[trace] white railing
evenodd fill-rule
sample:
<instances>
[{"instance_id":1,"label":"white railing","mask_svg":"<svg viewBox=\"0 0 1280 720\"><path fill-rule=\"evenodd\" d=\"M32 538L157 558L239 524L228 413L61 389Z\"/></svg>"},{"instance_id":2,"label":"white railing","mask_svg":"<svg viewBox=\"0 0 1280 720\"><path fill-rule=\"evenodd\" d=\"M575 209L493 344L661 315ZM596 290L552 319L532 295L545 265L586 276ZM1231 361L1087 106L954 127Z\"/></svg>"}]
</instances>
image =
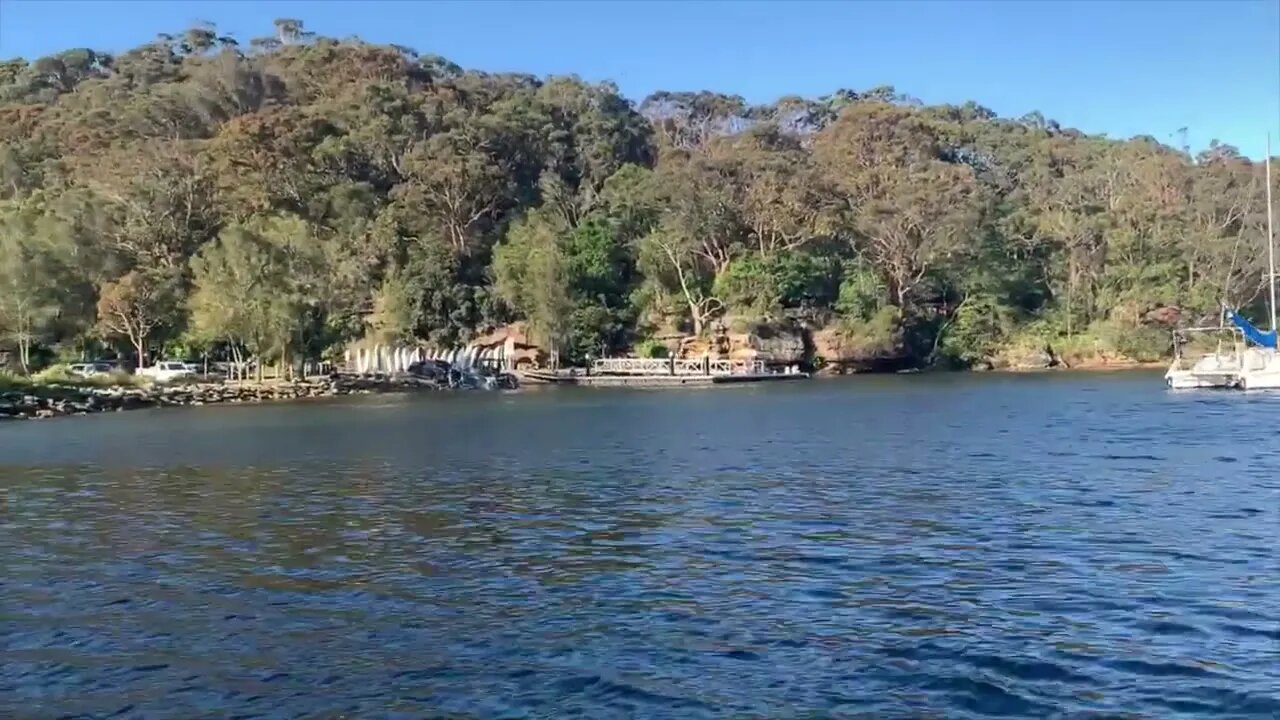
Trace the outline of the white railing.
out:
<instances>
[{"instance_id":1,"label":"white railing","mask_svg":"<svg viewBox=\"0 0 1280 720\"><path fill-rule=\"evenodd\" d=\"M671 360L667 359L618 358L606 358L594 360L592 368L593 372L599 374L637 374L652 375L673 374Z\"/></svg>"},{"instance_id":2,"label":"white railing","mask_svg":"<svg viewBox=\"0 0 1280 720\"><path fill-rule=\"evenodd\" d=\"M758 360L736 360L703 358L687 359L606 358L594 360L592 367L592 374L631 375L720 375L763 374L765 370L764 363Z\"/></svg>"}]
</instances>

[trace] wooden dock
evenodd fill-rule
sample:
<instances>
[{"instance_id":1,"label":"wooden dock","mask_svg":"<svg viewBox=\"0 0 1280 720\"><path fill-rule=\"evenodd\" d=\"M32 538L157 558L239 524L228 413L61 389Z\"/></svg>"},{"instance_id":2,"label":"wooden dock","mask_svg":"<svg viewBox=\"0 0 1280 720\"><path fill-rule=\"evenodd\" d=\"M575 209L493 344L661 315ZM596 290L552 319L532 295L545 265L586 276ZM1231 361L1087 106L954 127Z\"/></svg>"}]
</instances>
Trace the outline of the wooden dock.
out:
<instances>
[{"instance_id":1,"label":"wooden dock","mask_svg":"<svg viewBox=\"0 0 1280 720\"><path fill-rule=\"evenodd\" d=\"M713 360L709 358L678 359L608 358L595 361L590 369L576 368L565 370L532 370L519 373L522 382L537 384L576 385L594 387L674 387L785 381L809 379L809 374L800 372L769 372L760 361Z\"/></svg>"}]
</instances>

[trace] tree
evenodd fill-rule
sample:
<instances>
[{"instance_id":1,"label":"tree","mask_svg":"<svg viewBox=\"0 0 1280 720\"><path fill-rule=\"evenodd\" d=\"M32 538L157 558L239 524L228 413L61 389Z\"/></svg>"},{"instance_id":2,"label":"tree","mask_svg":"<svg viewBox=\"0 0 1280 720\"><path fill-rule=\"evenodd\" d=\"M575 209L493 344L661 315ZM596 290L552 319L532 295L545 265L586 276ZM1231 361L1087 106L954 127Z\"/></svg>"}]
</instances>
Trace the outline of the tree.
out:
<instances>
[{"instance_id":1,"label":"tree","mask_svg":"<svg viewBox=\"0 0 1280 720\"><path fill-rule=\"evenodd\" d=\"M263 361L275 359L288 364L294 353L305 352L312 318L324 309L323 281L318 272L317 251L310 229L302 219L289 216L260 216L229 227L212 243L206 246L192 262L193 290L190 303L192 322L200 337L210 340L223 340L233 347L246 347L258 360L259 380Z\"/></svg>"},{"instance_id":2,"label":"tree","mask_svg":"<svg viewBox=\"0 0 1280 720\"><path fill-rule=\"evenodd\" d=\"M513 226L506 242L497 249L494 263L495 289L499 296L528 321L531 333L549 344L553 352L564 345L570 329L570 316L573 308L569 293L570 278L568 265L558 234L565 229L541 214L533 214Z\"/></svg>"},{"instance_id":3,"label":"tree","mask_svg":"<svg viewBox=\"0 0 1280 720\"><path fill-rule=\"evenodd\" d=\"M35 228L17 207L10 205L0 210L0 332L17 348L20 367L25 374L32 370L32 348L48 337L59 311L55 286L56 278L50 274L48 264L34 238Z\"/></svg>"},{"instance_id":4,"label":"tree","mask_svg":"<svg viewBox=\"0 0 1280 720\"><path fill-rule=\"evenodd\" d=\"M641 262L647 273L665 293L677 293L686 308L694 336L703 335L711 319L724 309L724 304L713 292L716 275L714 269L709 267L701 244L683 228L673 223L664 223L644 237L641 243Z\"/></svg>"},{"instance_id":5,"label":"tree","mask_svg":"<svg viewBox=\"0 0 1280 720\"><path fill-rule=\"evenodd\" d=\"M885 278L892 303L906 310L919 299L920 285L938 265L958 253L979 224L982 201L971 169L944 160L935 132L911 110L876 102L851 106L817 141L815 153L835 182L850 220L844 234Z\"/></svg>"},{"instance_id":6,"label":"tree","mask_svg":"<svg viewBox=\"0 0 1280 720\"><path fill-rule=\"evenodd\" d=\"M97 308L99 330L106 338L124 338L134 350L138 368L146 367L149 359L148 348L159 330L176 320L176 280L173 276L155 272L131 271L120 279L106 284L101 288Z\"/></svg>"}]
</instances>

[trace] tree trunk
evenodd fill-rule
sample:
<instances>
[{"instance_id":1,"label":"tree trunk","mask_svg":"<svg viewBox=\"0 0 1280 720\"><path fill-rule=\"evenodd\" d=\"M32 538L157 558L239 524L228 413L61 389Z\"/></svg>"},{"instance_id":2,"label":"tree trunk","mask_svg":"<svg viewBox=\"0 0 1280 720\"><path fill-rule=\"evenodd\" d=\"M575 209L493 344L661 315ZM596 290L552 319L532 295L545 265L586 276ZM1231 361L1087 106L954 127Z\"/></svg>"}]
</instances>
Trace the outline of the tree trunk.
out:
<instances>
[{"instance_id":1,"label":"tree trunk","mask_svg":"<svg viewBox=\"0 0 1280 720\"><path fill-rule=\"evenodd\" d=\"M24 375L30 375L30 339L24 334L19 337L19 361Z\"/></svg>"},{"instance_id":2,"label":"tree trunk","mask_svg":"<svg viewBox=\"0 0 1280 720\"><path fill-rule=\"evenodd\" d=\"M1066 329L1068 338L1072 338L1072 319L1074 307L1075 266L1074 260L1069 260L1068 266L1068 286L1066 316Z\"/></svg>"},{"instance_id":3,"label":"tree trunk","mask_svg":"<svg viewBox=\"0 0 1280 720\"><path fill-rule=\"evenodd\" d=\"M244 380L243 354L241 352L239 346L232 342L230 345L230 349L232 361L231 374L237 382Z\"/></svg>"}]
</instances>

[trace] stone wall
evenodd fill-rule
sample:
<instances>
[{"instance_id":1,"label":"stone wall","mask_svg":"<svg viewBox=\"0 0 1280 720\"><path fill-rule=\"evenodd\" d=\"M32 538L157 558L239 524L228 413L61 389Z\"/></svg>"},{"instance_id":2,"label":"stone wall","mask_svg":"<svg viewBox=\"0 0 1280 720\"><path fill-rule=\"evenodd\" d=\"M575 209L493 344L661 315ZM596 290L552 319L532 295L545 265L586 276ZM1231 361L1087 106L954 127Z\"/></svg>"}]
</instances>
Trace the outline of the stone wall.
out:
<instances>
[{"instance_id":1,"label":"stone wall","mask_svg":"<svg viewBox=\"0 0 1280 720\"><path fill-rule=\"evenodd\" d=\"M264 383L201 383L153 386L148 388L83 388L52 386L0 393L0 419L47 418L103 412L111 412L151 407L184 406L229 403L254 403L268 401L326 397L417 389L436 389L440 387L433 382L410 377L375 379L344 377L334 377L303 381Z\"/></svg>"}]
</instances>

